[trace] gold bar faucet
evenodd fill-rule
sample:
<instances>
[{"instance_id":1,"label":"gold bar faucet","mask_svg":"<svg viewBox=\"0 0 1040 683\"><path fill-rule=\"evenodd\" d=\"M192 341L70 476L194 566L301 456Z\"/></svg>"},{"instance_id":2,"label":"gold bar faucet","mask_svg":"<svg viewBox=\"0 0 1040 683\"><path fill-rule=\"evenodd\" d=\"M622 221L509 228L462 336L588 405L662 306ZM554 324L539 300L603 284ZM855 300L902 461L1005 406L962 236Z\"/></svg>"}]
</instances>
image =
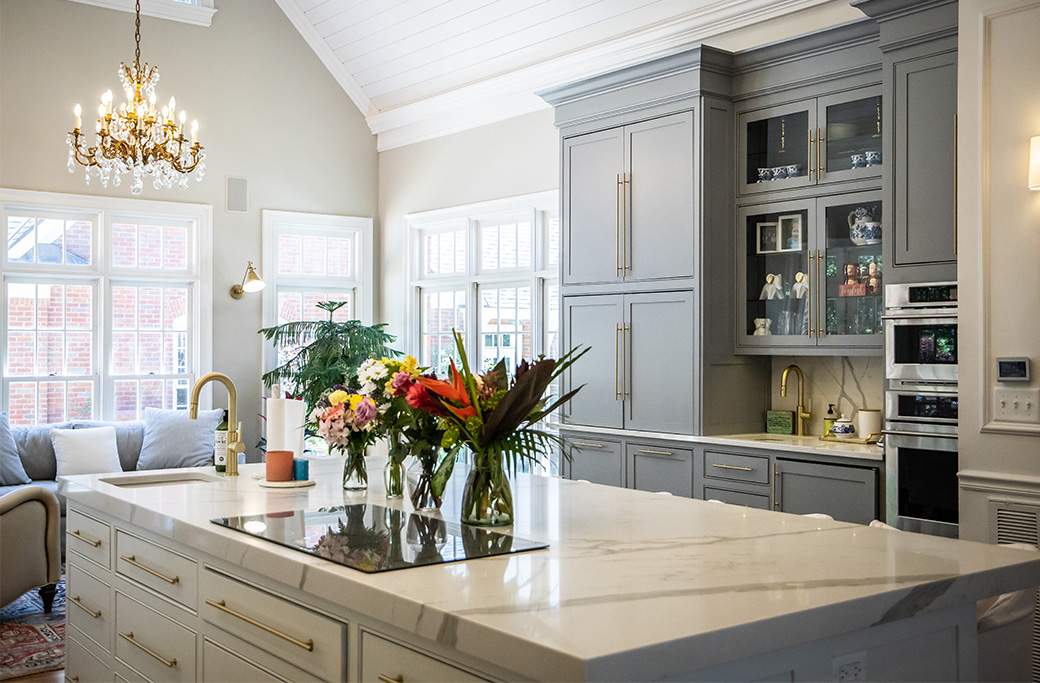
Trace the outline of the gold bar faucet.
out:
<instances>
[{"instance_id":1,"label":"gold bar faucet","mask_svg":"<svg viewBox=\"0 0 1040 683\"><path fill-rule=\"evenodd\" d=\"M793 364L786 367L782 373L780 389L780 397L787 397L787 386L788 374L792 371L797 375L798 383L798 401L796 417L796 435L801 436L805 435L805 422L812 419L811 406L811 399L807 412L804 403L804 375L801 369L796 365Z\"/></svg>"},{"instance_id":2,"label":"gold bar faucet","mask_svg":"<svg viewBox=\"0 0 1040 683\"><path fill-rule=\"evenodd\" d=\"M239 439L242 427L240 422L237 422L237 394L235 386L231 379L225 374L213 372L205 375L196 382L192 390L189 412L190 419L197 419L199 396L202 388L211 381L218 381L226 387L229 395L229 428L228 432L226 474L228 476L238 476L238 454L244 452L245 446Z\"/></svg>"}]
</instances>

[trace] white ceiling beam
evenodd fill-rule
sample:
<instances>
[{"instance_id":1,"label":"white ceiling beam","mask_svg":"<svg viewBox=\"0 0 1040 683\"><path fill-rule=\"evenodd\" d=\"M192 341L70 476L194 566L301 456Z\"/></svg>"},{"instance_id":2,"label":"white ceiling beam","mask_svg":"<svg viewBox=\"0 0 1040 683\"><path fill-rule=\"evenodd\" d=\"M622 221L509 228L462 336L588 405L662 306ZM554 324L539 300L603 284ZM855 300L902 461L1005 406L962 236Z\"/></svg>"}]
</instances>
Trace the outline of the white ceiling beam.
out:
<instances>
[{"instance_id":1,"label":"white ceiling beam","mask_svg":"<svg viewBox=\"0 0 1040 683\"><path fill-rule=\"evenodd\" d=\"M216 11L211 0L204 0L198 5L191 5L171 0L141 0L141 15L176 21L206 27L211 25L212 17ZM124 12L135 13L135 0L69 0L71 1Z\"/></svg>"}]
</instances>

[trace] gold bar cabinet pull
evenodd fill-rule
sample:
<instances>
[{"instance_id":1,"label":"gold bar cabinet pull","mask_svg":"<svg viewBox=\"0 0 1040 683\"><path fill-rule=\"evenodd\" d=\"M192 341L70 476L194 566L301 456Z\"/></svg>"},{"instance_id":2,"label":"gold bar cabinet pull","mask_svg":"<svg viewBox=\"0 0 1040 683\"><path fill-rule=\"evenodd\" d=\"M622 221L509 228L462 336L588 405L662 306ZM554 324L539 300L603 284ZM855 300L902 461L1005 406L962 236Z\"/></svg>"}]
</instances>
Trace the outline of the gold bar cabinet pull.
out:
<instances>
[{"instance_id":1,"label":"gold bar cabinet pull","mask_svg":"<svg viewBox=\"0 0 1040 683\"><path fill-rule=\"evenodd\" d=\"M622 204L621 217L622 233L621 237L622 257L622 276L625 276L631 269L628 261L627 244L628 240L627 233L627 206L628 186L630 182L627 177L627 173L621 173L621 190Z\"/></svg>"},{"instance_id":2,"label":"gold bar cabinet pull","mask_svg":"<svg viewBox=\"0 0 1040 683\"><path fill-rule=\"evenodd\" d=\"M172 585L179 583L179 575L171 578L164 575L138 562L135 555L125 556L127 555L121 555L121 559L127 562L133 566L142 570Z\"/></svg>"},{"instance_id":3,"label":"gold bar cabinet pull","mask_svg":"<svg viewBox=\"0 0 1040 683\"><path fill-rule=\"evenodd\" d=\"M808 169L808 179L811 183L815 169L813 165L813 145L814 141L813 136L813 132L811 128L807 128L807 136L808 140L807 147L807 161L806 165Z\"/></svg>"},{"instance_id":4,"label":"gold bar cabinet pull","mask_svg":"<svg viewBox=\"0 0 1040 683\"><path fill-rule=\"evenodd\" d=\"M821 149L825 139L822 135L821 129L817 128L816 160L817 174L817 182L821 182L822 174L825 170L821 162Z\"/></svg>"},{"instance_id":5,"label":"gold bar cabinet pull","mask_svg":"<svg viewBox=\"0 0 1040 683\"><path fill-rule=\"evenodd\" d=\"M736 466L721 464L717 464L713 463L712 467L716 468L741 471L752 472L753 468L741 466Z\"/></svg>"},{"instance_id":6,"label":"gold bar cabinet pull","mask_svg":"<svg viewBox=\"0 0 1040 683\"><path fill-rule=\"evenodd\" d=\"M631 328L623 323L621 330L621 394L622 400L628 399L627 386L627 378L626 374L627 366L626 333L630 332Z\"/></svg>"},{"instance_id":7,"label":"gold bar cabinet pull","mask_svg":"<svg viewBox=\"0 0 1040 683\"><path fill-rule=\"evenodd\" d=\"M806 305L807 331L808 337L811 339L814 333L814 329L812 323L812 309L813 297L812 276L814 257L811 250L808 255L808 259L809 263L806 275L807 283L807 296L808 300Z\"/></svg>"},{"instance_id":8,"label":"gold bar cabinet pull","mask_svg":"<svg viewBox=\"0 0 1040 683\"><path fill-rule=\"evenodd\" d=\"M79 596L73 596L69 597L69 601L90 615L92 618L97 619L101 617L101 611L94 611L88 608L82 604Z\"/></svg>"},{"instance_id":9,"label":"gold bar cabinet pull","mask_svg":"<svg viewBox=\"0 0 1040 683\"><path fill-rule=\"evenodd\" d=\"M616 401L622 398L622 394L619 388L620 384L619 379L619 369L620 365L619 344L620 346L619 338L622 333L622 324L616 324L615 337L615 399Z\"/></svg>"},{"instance_id":10,"label":"gold bar cabinet pull","mask_svg":"<svg viewBox=\"0 0 1040 683\"><path fill-rule=\"evenodd\" d=\"M657 455L672 456L673 454L672 452L659 450L649 449L638 449L636 452L646 454Z\"/></svg>"},{"instance_id":11,"label":"gold bar cabinet pull","mask_svg":"<svg viewBox=\"0 0 1040 683\"><path fill-rule=\"evenodd\" d=\"M582 442L574 442L574 445L577 446L591 448L602 448L605 446L602 444L597 444Z\"/></svg>"},{"instance_id":12,"label":"gold bar cabinet pull","mask_svg":"<svg viewBox=\"0 0 1040 683\"><path fill-rule=\"evenodd\" d=\"M826 283L821 279L820 270L823 259L821 250L817 250L816 263L817 287L820 291L817 292L816 303L817 337L821 339L824 332L824 328L820 313L820 300L825 296L826 290Z\"/></svg>"},{"instance_id":13,"label":"gold bar cabinet pull","mask_svg":"<svg viewBox=\"0 0 1040 683\"><path fill-rule=\"evenodd\" d=\"M227 607L224 599L219 602L207 599L206 604L237 618L310 652L314 651L314 644L313 640L303 641L299 640Z\"/></svg>"},{"instance_id":14,"label":"gold bar cabinet pull","mask_svg":"<svg viewBox=\"0 0 1040 683\"><path fill-rule=\"evenodd\" d=\"M125 633L119 632L119 636L125 639L133 645L160 662L169 668L173 668L177 663L176 658L168 660L159 655L144 645L138 642L134 638L134 633L132 632Z\"/></svg>"},{"instance_id":15,"label":"gold bar cabinet pull","mask_svg":"<svg viewBox=\"0 0 1040 683\"><path fill-rule=\"evenodd\" d=\"M616 174L616 274L617 277L622 277L623 273L621 257L622 241L622 231L621 224L622 218L621 201L622 187L621 174Z\"/></svg>"},{"instance_id":16,"label":"gold bar cabinet pull","mask_svg":"<svg viewBox=\"0 0 1040 683\"><path fill-rule=\"evenodd\" d=\"M404 676L399 674L395 677L391 677L381 673L378 676L378 680L382 683L404 683Z\"/></svg>"},{"instance_id":17,"label":"gold bar cabinet pull","mask_svg":"<svg viewBox=\"0 0 1040 683\"><path fill-rule=\"evenodd\" d=\"M67 533L67 535L77 539L83 541L96 548L101 546L102 542L100 539L90 539L85 536L78 529Z\"/></svg>"}]
</instances>

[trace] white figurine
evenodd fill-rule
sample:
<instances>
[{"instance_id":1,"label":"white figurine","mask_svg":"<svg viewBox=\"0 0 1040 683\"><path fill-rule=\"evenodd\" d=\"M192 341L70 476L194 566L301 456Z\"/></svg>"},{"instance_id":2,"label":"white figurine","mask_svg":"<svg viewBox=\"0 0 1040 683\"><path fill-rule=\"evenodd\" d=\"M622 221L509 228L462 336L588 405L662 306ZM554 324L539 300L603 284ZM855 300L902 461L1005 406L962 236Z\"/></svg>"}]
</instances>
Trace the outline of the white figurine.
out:
<instances>
[{"instance_id":1,"label":"white figurine","mask_svg":"<svg viewBox=\"0 0 1040 683\"><path fill-rule=\"evenodd\" d=\"M763 287L760 294L760 300L765 300L774 298L774 295L776 287L774 283L775 278L773 274L766 274L765 279L766 283Z\"/></svg>"},{"instance_id":2,"label":"white figurine","mask_svg":"<svg viewBox=\"0 0 1040 683\"><path fill-rule=\"evenodd\" d=\"M780 274L773 274L773 282L774 288L772 298L780 299L784 299L784 291L782 282L782 278Z\"/></svg>"},{"instance_id":3,"label":"white figurine","mask_svg":"<svg viewBox=\"0 0 1040 683\"><path fill-rule=\"evenodd\" d=\"M807 295L808 289L808 285L805 281L805 274L799 271L795 276L795 282L792 286L791 291L791 298L802 299Z\"/></svg>"}]
</instances>

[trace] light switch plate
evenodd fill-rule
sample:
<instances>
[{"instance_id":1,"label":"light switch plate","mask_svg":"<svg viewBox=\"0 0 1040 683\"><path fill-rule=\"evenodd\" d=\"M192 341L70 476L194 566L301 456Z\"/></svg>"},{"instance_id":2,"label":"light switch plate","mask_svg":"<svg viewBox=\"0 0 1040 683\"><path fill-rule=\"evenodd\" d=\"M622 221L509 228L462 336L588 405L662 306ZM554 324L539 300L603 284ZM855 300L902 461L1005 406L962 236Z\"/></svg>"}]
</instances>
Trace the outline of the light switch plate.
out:
<instances>
[{"instance_id":1,"label":"light switch plate","mask_svg":"<svg viewBox=\"0 0 1040 683\"><path fill-rule=\"evenodd\" d=\"M995 388L994 393L994 417L996 421L1024 423L1040 423L1040 389L1027 389Z\"/></svg>"}]
</instances>

